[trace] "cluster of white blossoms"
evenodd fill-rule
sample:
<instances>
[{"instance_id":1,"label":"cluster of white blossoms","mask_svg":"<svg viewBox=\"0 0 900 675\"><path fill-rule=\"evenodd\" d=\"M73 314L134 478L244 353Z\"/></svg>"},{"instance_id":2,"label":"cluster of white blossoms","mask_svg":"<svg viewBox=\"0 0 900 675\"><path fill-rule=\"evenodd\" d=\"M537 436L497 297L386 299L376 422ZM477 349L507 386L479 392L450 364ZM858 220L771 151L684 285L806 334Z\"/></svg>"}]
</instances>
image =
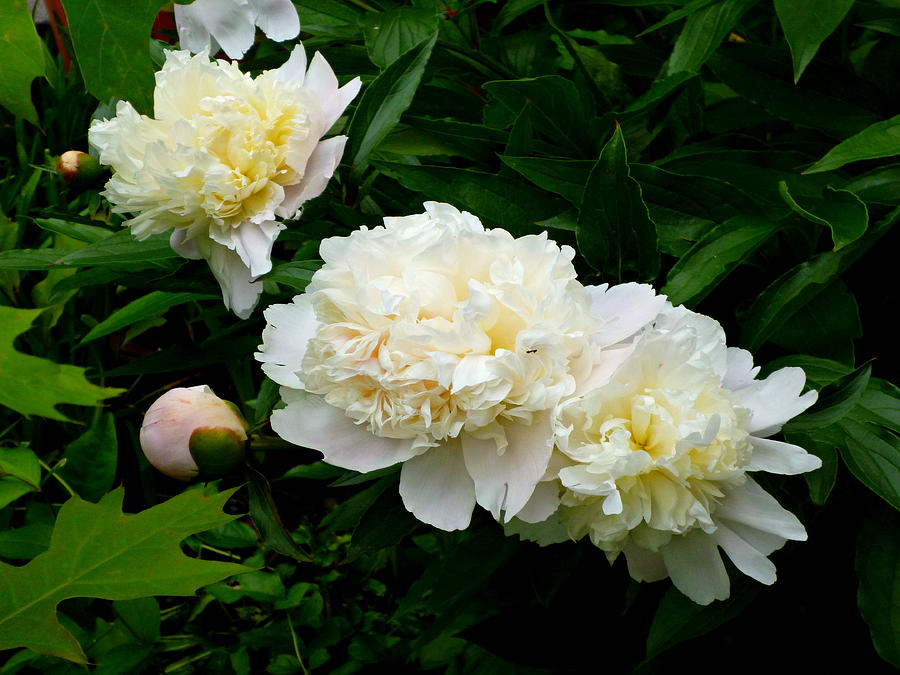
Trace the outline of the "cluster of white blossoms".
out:
<instances>
[{"instance_id":1,"label":"cluster of white blossoms","mask_svg":"<svg viewBox=\"0 0 900 675\"><path fill-rule=\"evenodd\" d=\"M550 242L544 234L514 238L504 230L485 230L478 219L449 205L430 202L422 215L383 219L385 225L322 241L320 253L325 262L303 295L264 311L268 323L257 357L267 375L280 385L285 406L272 414L272 429L289 442L321 451L328 463L365 472L402 462L399 491L406 507L422 521L447 530L466 528L476 502L506 523L507 530L545 544L587 536L611 558L624 552L632 577L646 582L669 576L680 590L700 604L729 596L728 578L717 549L721 547L741 571L766 584L775 581L774 567L766 556L789 539L805 539L803 526L747 475L751 470L793 474L818 468L820 460L798 447L766 438L817 400L814 390L801 395L806 377L800 368L784 368L759 381L749 352L726 347L724 332L715 320L671 304L644 284L584 287L576 279L572 249Z\"/></svg>"},{"instance_id":2,"label":"cluster of white blossoms","mask_svg":"<svg viewBox=\"0 0 900 675\"><path fill-rule=\"evenodd\" d=\"M358 77L340 89L335 75L323 57L317 53L308 66L303 47L296 46L284 66L252 78L233 63L210 60L206 52L193 57L186 51L167 51L165 65L156 75L153 118L139 114L128 102L118 102L114 118L92 122L88 140L99 153L100 162L116 170L102 194L114 205L114 212L137 214L126 222L137 239L173 230L170 241L173 249L185 258L206 260L221 287L225 303L240 319L250 316L263 286L255 279L271 270L271 248L283 224L277 219L297 217L304 202L321 194L340 161L346 140L345 135L321 140L361 88Z\"/></svg>"}]
</instances>

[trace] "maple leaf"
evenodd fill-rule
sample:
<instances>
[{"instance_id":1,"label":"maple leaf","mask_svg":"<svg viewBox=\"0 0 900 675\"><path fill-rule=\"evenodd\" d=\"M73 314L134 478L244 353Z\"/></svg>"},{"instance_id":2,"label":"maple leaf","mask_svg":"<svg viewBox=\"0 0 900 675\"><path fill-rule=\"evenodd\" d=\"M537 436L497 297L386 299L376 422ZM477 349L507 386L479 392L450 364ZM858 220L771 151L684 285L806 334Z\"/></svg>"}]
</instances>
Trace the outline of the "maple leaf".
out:
<instances>
[{"instance_id":1,"label":"maple leaf","mask_svg":"<svg viewBox=\"0 0 900 675\"><path fill-rule=\"evenodd\" d=\"M185 556L179 544L188 535L223 525L237 517L223 513L222 507L235 489L207 496L202 489L190 490L163 503L133 515L122 513L123 488L117 488L94 504L74 496L61 506L48 550L20 568L0 562L0 650L21 647L86 664L86 655L75 637L59 623L56 611L58 603L65 599L79 597L125 600L155 595L190 596L201 587L253 569L236 563L202 560Z\"/></svg>"},{"instance_id":2,"label":"maple leaf","mask_svg":"<svg viewBox=\"0 0 900 675\"><path fill-rule=\"evenodd\" d=\"M84 378L85 369L70 365L63 365L38 357L17 352L13 347L14 338L27 330L43 309L27 310L0 306L0 403L24 415L33 414L63 421L70 421L54 407L60 403L94 406L99 405L102 400L119 394L125 390L96 386Z\"/></svg>"}]
</instances>

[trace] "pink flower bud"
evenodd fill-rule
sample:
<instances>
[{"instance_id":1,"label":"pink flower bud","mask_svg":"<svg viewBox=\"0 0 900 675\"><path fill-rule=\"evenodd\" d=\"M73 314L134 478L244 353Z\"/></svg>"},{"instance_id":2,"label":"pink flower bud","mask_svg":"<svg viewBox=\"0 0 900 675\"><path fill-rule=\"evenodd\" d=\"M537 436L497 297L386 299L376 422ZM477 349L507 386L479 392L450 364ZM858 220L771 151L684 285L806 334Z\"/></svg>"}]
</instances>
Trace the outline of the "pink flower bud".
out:
<instances>
[{"instance_id":1,"label":"pink flower bud","mask_svg":"<svg viewBox=\"0 0 900 675\"><path fill-rule=\"evenodd\" d=\"M247 439L245 422L231 404L219 398L205 384L194 387L172 389L158 398L146 412L140 432L140 443L149 462L162 473L180 480L189 480L201 474L205 477L218 477L243 461Z\"/></svg>"},{"instance_id":2,"label":"pink flower bud","mask_svg":"<svg viewBox=\"0 0 900 675\"><path fill-rule=\"evenodd\" d=\"M67 185L74 187L87 187L97 179L103 171L97 159L84 152L70 149L59 156L57 164L57 173Z\"/></svg>"}]
</instances>

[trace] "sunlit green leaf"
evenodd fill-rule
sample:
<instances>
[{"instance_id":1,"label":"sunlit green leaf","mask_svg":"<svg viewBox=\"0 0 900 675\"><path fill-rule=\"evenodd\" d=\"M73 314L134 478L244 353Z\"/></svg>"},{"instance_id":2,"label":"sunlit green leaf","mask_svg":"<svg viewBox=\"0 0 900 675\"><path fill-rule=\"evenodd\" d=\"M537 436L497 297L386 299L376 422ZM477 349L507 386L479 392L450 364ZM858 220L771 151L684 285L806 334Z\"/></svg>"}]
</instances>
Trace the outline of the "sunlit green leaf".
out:
<instances>
[{"instance_id":1,"label":"sunlit green leaf","mask_svg":"<svg viewBox=\"0 0 900 675\"><path fill-rule=\"evenodd\" d=\"M900 154L900 116L896 116L889 119L872 124L858 133L843 141L831 149L821 159L806 170L807 174L829 171L839 168L849 163L864 160L895 156Z\"/></svg>"}]
</instances>

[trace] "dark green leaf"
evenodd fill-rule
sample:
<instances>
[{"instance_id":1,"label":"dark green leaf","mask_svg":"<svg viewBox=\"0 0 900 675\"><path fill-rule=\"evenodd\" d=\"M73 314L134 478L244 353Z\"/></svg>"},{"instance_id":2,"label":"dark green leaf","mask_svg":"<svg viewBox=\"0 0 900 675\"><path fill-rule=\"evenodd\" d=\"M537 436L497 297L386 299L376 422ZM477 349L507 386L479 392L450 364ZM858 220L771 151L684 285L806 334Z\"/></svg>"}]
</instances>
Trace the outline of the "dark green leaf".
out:
<instances>
[{"instance_id":1,"label":"dark green leaf","mask_svg":"<svg viewBox=\"0 0 900 675\"><path fill-rule=\"evenodd\" d=\"M250 516L259 531L263 545L273 550L298 560L304 561L310 559L295 542L283 524L274 502L268 482L263 475L248 465L245 470L248 487Z\"/></svg>"},{"instance_id":2,"label":"dark green leaf","mask_svg":"<svg viewBox=\"0 0 900 675\"><path fill-rule=\"evenodd\" d=\"M823 428L841 420L856 406L868 384L871 373L872 364L865 364L852 372L827 385L819 392L819 396L814 406L799 416L792 419L784 427L789 431L808 432L817 429Z\"/></svg>"},{"instance_id":3,"label":"dark green leaf","mask_svg":"<svg viewBox=\"0 0 900 675\"><path fill-rule=\"evenodd\" d=\"M852 192L864 201L892 205L900 204L900 165L894 164L878 168L854 178L843 184L843 188Z\"/></svg>"},{"instance_id":4,"label":"dark green leaf","mask_svg":"<svg viewBox=\"0 0 900 675\"><path fill-rule=\"evenodd\" d=\"M682 71L697 72L713 54L743 14L759 0L722 0L711 6L708 6L690 15L677 39L668 62L667 74L672 75Z\"/></svg>"},{"instance_id":5,"label":"dark green leaf","mask_svg":"<svg viewBox=\"0 0 900 675\"><path fill-rule=\"evenodd\" d=\"M577 207L582 201L584 189L594 164L591 160L550 159L534 157L514 157L501 155L500 159L507 165L541 188L560 195Z\"/></svg>"},{"instance_id":6,"label":"dark green leaf","mask_svg":"<svg viewBox=\"0 0 900 675\"><path fill-rule=\"evenodd\" d=\"M826 187L820 199L814 200L793 197L786 182L781 180L779 187L782 197L792 210L811 222L828 227L830 229L835 251L859 238L865 231L868 225L868 212L866 206L853 192Z\"/></svg>"},{"instance_id":7,"label":"dark green leaf","mask_svg":"<svg viewBox=\"0 0 900 675\"><path fill-rule=\"evenodd\" d=\"M829 171L839 168L849 163L864 160L895 156L900 154L900 115L872 124L838 144L826 153L821 159L806 170L807 174Z\"/></svg>"},{"instance_id":8,"label":"dark green leaf","mask_svg":"<svg viewBox=\"0 0 900 675\"><path fill-rule=\"evenodd\" d=\"M825 429L811 435L785 430L785 441L801 447L822 460L822 466L817 470L804 473L804 478L808 486L811 500L818 505L824 505L836 481L838 469L838 457L837 448L842 442L842 437L839 431Z\"/></svg>"},{"instance_id":9,"label":"dark green leaf","mask_svg":"<svg viewBox=\"0 0 900 675\"><path fill-rule=\"evenodd\" d=\"M150 55L149 44L151 29L161 7L166 3L162 0L133 0L125 4L118 0L63 0L77 59L87 90L101 102L115 97L129 101L139 111L145 114L152 113L152 94L154 87L154 65Z\"/></svg>"},{"instance_id":10,"label":"dark green leaf","mask_svg":"<svg viewBox=\"0 0 900 675\"><path fill-rule=\"evenodd\" d=\"M900 668L900 577L900 539L897 535L900 530L900 517L896 512L879 504L879 508L873 508L865 517L857 540L855 566L859 581L858 602L861 615L869 627L873 644L881 657L896 668Z\"/></svg>"},{"instance_id":11,"label":"dark green leaf","mask_svg":"<svg viewBox=\"0 0 900 675\"><path fill-rule=\"evenodd\" d=\"M592 170L585 189L576 229L579 251L591 266L606 276L621 281L627 276L643 280L653 279L659 272L656 230L642 197L640 185L630 175L624 138L618 124L613 136L604 147Z\"/></svg>"},{"instance_id":12,"label":"dark green leaf","mask_svg":"<svg viewBox=\"0 0 900 675\"><path fill-rule=\"evenodd\" d=\"M66 463L56 471L85 500L96 502L112 488L115 480L118 457L118 445L113 414L107 412L101 414L94 425L78 438L68 445L63 456Z\"/></svg>"},{"instance_id":13,"label":"dark green leaf","mask_svg":"<svg viewBox=\"0 0 900 675\"><path fill-rule=\"evenodd\" d=\"M38 218L35 221L42 229L67 236L77 240L89 243L93 243L108 237L113 233L109 230L101 227L74 222L66 221L54 218L50 219L44 219Z\"/></svg>"},{"instance_id":14,"label":"dark green leaf","mask_svg":"<svg viewBox=\"0 0 900 675\"><path fill-rule=\"evenodd\" d=\"M291 288L299 291L303 291L311 280L314 273L320 264L316 261L293 261L275 266L271 271L262 278L266 281L274 281L285 285Z\"/></svg>"},{"instance_id":15,"label":"dark green leaf","mask_svg":"<svg viewBox=\"0 0 900 675\"><path fill-rule=\"evenodd\" d=\"M374 503L362 516L353 533L351 541L353 545L362 549L377 550L397 545L420 525L419 521L404 507L396 491L386 491L381 493Z\"/></svg>"},{"instance_id":16,"label":"dark green leaf","mask_svg":"<svg viewBox=\"0 0 900 675\"><path fill-rule=\"evenodd\" d=\"M701 300L733 270L776 231L780 228L777 222L756 217L738 215L713 228L684 255L672 269L662 290L674 305L685 304L692 306Z\"/></svg>"},{"instance_id":17,"label":"dark green leaf","mask_svg":"<svg viewBox=\"0 0 900 675\"><path fill-rule=\"evenodd\" d=\"M775 10L791 50L794 70L794 82L798 81L801 75L818 50L821 44L839 25L853 4L855 0L832 0L828 2L817 0L774 0Z\"/></svg>"},{"instance_id":18,"label":"dark green leaf","mask_svg":"<svg viewBox=\"0 0 900 675\"><path fill-rule=\"evenodd\" d=\"M895 509L900 510L900 438L877 425L858 421L848 417L836 423L845 435L845 440L840 449L842 458L856 478Z\"/></svg>"},{"instance_id":19,"label":"dark green leaf","mask_svg":"<svg viewBox=\"0 0 900 675\"><path fill-rule=\"evenodd\" d=\"M661 20L653 24L639 33L637 38L653 32L678 21L720 0L691 0L683 6L670 12Z\"/></svg>"},{"instance_id":20,"label":"dark green leaf","mask_svg":"<svg viewBox=\"0 0 900 675\"><path fill-rule=\"evenodd\" d=\"M75 251L57 260L55 264L70 266L85 266L115 264L131 264L156 261L180 257L169 245L170 234L166 233L155 235L141 241L134 239L129 230L123 230L84 248Z\"/></svg>"},{"instance_id":21,"label":"dark green leaf","mask_svg":"<svg viewBox=\"0 0 900 675\"><path fill-rule=\"evenodd\" d=\"M339 505L325 516L318 527L332 531L352 530L357 526L364 515L384 491L396 483L397 478L393 474L384 477Z\"/></svg>"},{"instance_id":22,"label":"dark green leaf","mask_svg":"<svg viewBox=\"0 0 900 675\"><path fill-rule=\"evenodd\" d=\"M0 252L0 269L9 270L47 270L61 258L63 254L57 249L14 249Z\"/></svg>"},{"instance_id":23,"label":"dark green leaf","mask_svg":"<svg viewBox=\"0 0 900 675\"><path fill-rule=\"evenodd\" d=\"M348 158L353 167L360 171L366 166L369 154L397 123L409 106L418 87L437 38L437 32L415 48L402 55L369 84L363 93L347 131L348 141L344 156Z\"/></svg>"},{"instance_id":24,"label":"dark green leaf","mask_svg":"<svg viewBox=\"0 0 900 675\"><path fill-rule=\"evenodd\" d=\"M172 307L194 301L208 299L214 299L218 296L205 294L187 293L171 293L159 291L153 291L114 312L101 322L93 327L82 339L79 344L83 344L110 334L140 321L159 316Z\"/></svg>"},{"instance_id":25,"label":"dark green leaf","mask_svg":"<svg viewBox=\"0 0 900 675\"><path fill-rule=\"evenodd\" d=\"M382 12L366 14L363 23L366 46L371 61L382 69L394 62L397 58L429 38L438 28L438 15L432 10L409 7L401 7Z\"/></svg>"},{"instance_id":26,"label":"dark green leaf","mask_svg":"<svg viewBox=\"0 0 900 675\"><path fill-rule=\"evenodd\" d=\"M43 46L37 33L26 0L4 0L0 5L0 24L3 28L0 32L0 61L4 65L0 69L0 106L6 107L14 114L24 118L37 125L38 117L31 99L31 84L34 78L46 75Z\"/></svg>"},{"instance_id":27,"label":"dark green leaf","mask_svg":"<svg viewBox=\"0 0 900 675\"><path fill-rule=\"evenodd\" d=\"M21 446L10 448L0 448L0 509L26 494L40 489L41 468L38 458L28 447Z\"/></svg>"},{"instance_id":28,"label":"dark green leaf","mask_svg":"<svg viewBox=\"0 0 900 675\"><path fill-rule=\"evenodd\" d=\"M812 387L819 389L832 382L837 380L851 372L852 368L843 363L825 358L803 355L789 355L768 363L764 369L764 374L773 372L778 369L788 366L801 367L806 374L807 383Z\"/></svg>"},{"instance_id":29,"label":"dark green leaf","mask_svg":"<svg viewBox=\"0 0 900 675\"><path fill-rule=\"evenodd\" d=\"M900 433L900 388L885 380L878 378L870 378L868 386L860 398L859 405L868 421L872 421L888 428L895 432Z\"/></svg>"}]
</instances>

